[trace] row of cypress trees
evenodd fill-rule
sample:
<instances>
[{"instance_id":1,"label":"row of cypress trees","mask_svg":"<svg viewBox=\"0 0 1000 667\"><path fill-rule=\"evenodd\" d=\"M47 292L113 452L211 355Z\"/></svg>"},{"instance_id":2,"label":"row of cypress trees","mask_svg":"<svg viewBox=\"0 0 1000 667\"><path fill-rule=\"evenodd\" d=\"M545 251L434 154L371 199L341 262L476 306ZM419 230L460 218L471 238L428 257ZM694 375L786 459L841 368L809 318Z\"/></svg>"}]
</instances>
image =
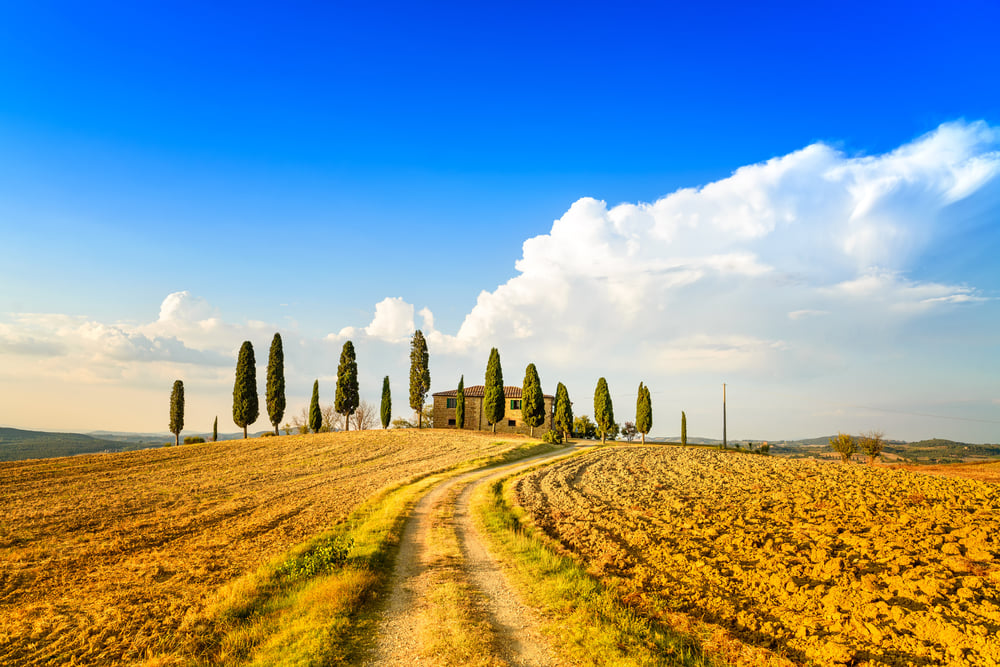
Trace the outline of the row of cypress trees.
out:
<instances>
[{"instance_id":1,"label":"row of cypress trees","mask_svg":"<svg viewBox=\"0 0 1000 667\"><path fill-rule=\"evenodd\" d=\"M244 341L239 352L233 394L233 420L247 438L247 428L259 418L255 360L252 342ZM275 333L271 344L267 369L266 408L276 436L286 408L283 348L280 333ZM344 343L338 367L336 394L334 407L337 413L344 415L348 430L350 417L360 404L356 356L353 343L349 340ZM420 330L416 330L411 341L410 406L418 413L418 427L422 427L423 402L430 387L429 356L426 340ZM495 433L497 423L504 418L506 405L502 369L498 350L494 346L490 353L485 376L484 415ZM529 427L532 436L535 427L543 424L545 419L544 398L537 369L533 363L528 363L522 387L522 419ZM613 405L606 380L602 376L598 382L594 399L595 420L603 443L614 426ZM569 439L573 426L572 405L565 385L560 382L556 387L554 425ZM638 392L636 412L636 429L643 435L643 442L652 425L652 413L649 389L640 383ZM171 394L170 429L178 442L184 419L184 391L182 381L176 380ZM322 416L319 404L318 384L315 380L308 415L308 427L315 432L321 428ZM387 428L391 419L391 395L388 377L383 380L380 420L383 428ZM456 403L456 420L460 428L465 424L464 374L459 381ZM682 440L686 440L686 420L682 412Z\"/></svg>"}]
</instances>

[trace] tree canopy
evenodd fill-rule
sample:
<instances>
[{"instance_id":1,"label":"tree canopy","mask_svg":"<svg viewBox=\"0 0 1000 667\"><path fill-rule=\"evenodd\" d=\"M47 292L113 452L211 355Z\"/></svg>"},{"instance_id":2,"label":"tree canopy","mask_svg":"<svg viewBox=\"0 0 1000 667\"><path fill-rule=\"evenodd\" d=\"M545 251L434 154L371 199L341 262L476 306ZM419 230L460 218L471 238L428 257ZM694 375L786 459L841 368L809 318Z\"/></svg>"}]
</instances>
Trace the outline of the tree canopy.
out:
<instances>
[{"instance_id":1,"label":"tree canopy","mask_svg":"<svg viewBox=\"0 0 1000 667\"><path fill-rule=\"evenodd\" d=\"M411 341L410 360L410 378L409 405L418 415L418 428L422 426L422 415L425 398L431 384L429 369L429 355L426 341L420 329L415 331Z\"/></svg>"},{"instance_id":2,"label":"tree canopy","mask_svg":"<svg viewBox=\"0 0 1000 667\"><path fill-rule=\"evenodd\" d=\"M544 397L536 367L533 363L529 363L526 370L522 388L522 400L521 405L522 419L529 427L529 433L533 438L533 428L544 424L545 414Z\"/></svg>"},{"instance_id":3,"label":"tree canopy","mask_svg":"<svg viewBox=\"0 0 1000 667\"><path fill-rule=\"evenodd\" d=\"M308 416L308 427L313 433L317 433L323 425L323 417L319 402L318 379L314 381Z\"/></svg>"},{"instance_id":4,"label":"tree canopy","mask_svg":"<svg viewBox=\"0 0 1000 667\"><path fill-rule=\"evenodd\" d=\"M495 347L491 349L485 376L484 399L483 403L484 415L495 434L497 424L505 415L505 400L502 370L498 351Z\"/></svg>"},{"instance_id":5,"label":"tree canopy","mask_svg":"<svg viewBox=\"0 0 1000 667\"><path fill-rule=\"evenodd\" d=\"M256 383L256 370L254 353L251 341L246 341L242 344L238 357L233 395L233 417L235 424L243 429L244 439L247 439L247 427L255 422L259 416L259 402Z\"/></svg>"},{"instance_id":6,"label":"tree canopy","mask_svg":"<svg viewBox=\"0 0 1000 667\"><path fill-rule=\"evenodd\" d=\"M615 424L614 419L612 401L605 377L601 377L598 382L595 392L594 401L595 419L597 426L597 430L602 438L602 443L606 442L607 435L612 435Z\"/></svg>"},{"instance_id":7,"label":"tree canopy","mask_svg":"<svg viewBox=\"0 0 1000 667\"><path fill-rule=\"evenodd\" d=\"M555 428L561 429L564 433L564 437L567 441L572 434L574 421L572 410L572 404L569 398L568 391L564 384L560 382L557 385L555 397L555 412L553 420Z\"/></svg>"},{"instance_id":8,"label":"tree canopy","mask_svg":"<svg viewBox=\"0 0 1000 667\"><path fill-rule=\"evenodd\" d=\"M345 430L349 430L349 417L358 407L360 401L356 357L353 343L349 340L344 343L338 367L335 400L334 404L336 412L344 416Z\"/></svg>"},{"instance_id":9,"label":"tree canopy","mask_svg":"<svg viewBox=\"0 0 1000 667\"><path fill-rule=\"evenodd\" d=\"M270 422L274 427L274 434L279 435L278 427L284 414L286 406L282 339L279 333L275 333L270 347L267 371L266 398L266 404Z\"/></svg>"},{"instance_id":10,"label":"tree canopy","mask_svg":"<svg viewBox=\"0 0 1000 667\"><path fill-rule=\"evenodd\" d=\"M179 434L183 430L184 422L184 388L182 380L176 380L173 385L170 400L170 414L169 429L175 436L175 445L179 445Z\"/></svg>"},{"instance_id":11,"label":"tree canopy","mask_svg":"<svg viewBox=\"0 0 1000 667\"><path fill-rule=\"evenodd\" d=\"M456 395L456 422L457 428L462 429L464 428L465 416L465 404L464 381L464 374L460 378Z\"/></svg>"},{"instance_id":12,"label":"tree canopy","mask_svg":"<svg viewBox=\"0 0 1000 667\"><path fill-rule=\"evenodd\" d=\"M390 389L389 376L384 376L380 409L380 418L383 429L387 429L391 421L391 393Z\"/></svg>"},{"instance_id":13,"label":"tree canopy","mask_svg":"<svg viewBox=\"0 0 1000 667\"><path fill-rule=\"evenodd\" d=\"M636 416L635 428L642 436L642 443L645 444L645 437L651 429L652 423L652 418L651 399L648 387L640 382L637 399Z\"/></svg>"}]
</instances>

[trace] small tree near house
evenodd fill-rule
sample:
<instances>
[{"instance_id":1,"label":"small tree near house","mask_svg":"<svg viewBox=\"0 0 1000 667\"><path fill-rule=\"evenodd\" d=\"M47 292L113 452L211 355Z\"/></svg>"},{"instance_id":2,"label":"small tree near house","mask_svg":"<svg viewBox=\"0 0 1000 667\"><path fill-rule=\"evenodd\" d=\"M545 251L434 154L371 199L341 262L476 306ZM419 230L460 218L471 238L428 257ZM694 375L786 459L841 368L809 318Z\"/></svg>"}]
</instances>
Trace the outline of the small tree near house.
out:
<instances>
[{"instance_id":1,"label":"small tree near house","mask_svg":"<svg viewBox=\"0 0 1000 667\"><path fill-rule=\"evenodd\" d=\"M572 404L569 398L567 389L564 384L560 382L557 386L555 397L555 413L553 419L553 426L563 432L564 440L569 440L573 432L574 420L572 409Z\"/></svg>"},{"instance_id":2,"label":"small tree near house","mask_svg":"<svg viewBox=\"0 0 1000 667\"><path fill-rule=\"evenodd\" d=\"M533 438L533 428L544 424L545 418L545 412L544 399L538 374L534 364L530 363L526 368L522 391L522 402L521 406L523 422L529 426L529 435Z\"/></svg>"},{"instance_id":3,"label":"small tree near house","mask_svg":"<svg viewBox=\"0 0 1000 667\"><path fill-rule=\"evenodd\" d=\"M485 376L485 382L483 408L485 417L495 433L497 423L505 417L505 399L502 372L498 350L494 346L491 350Z\"/></svg>"},{"instance_id":4,"label":"small tree near house","mask_svg":"<svg viewBox=\"0 0 1000 667\"><path fill-rule=\"evenodd\" d=\"M409 405L417 414L418 428L422 427L423 408L426 395L429 390L431 383L429 369L429 354L425 338L420 330L416 330L411 341L410 362L410 378Z\"/></svg>"},{"instance_id":5,"label":"small tree near house","mask_svg":"<svg viewBox=\"0 0 1000 667\"><path fill-rule=\"evenodd\" d=\"M456 424L458 429L463 429L465 421L465 404L464 381L464 375L461 375L456 394L456 402L455 406L456 412Z\"/></svg>"},{"instance_id":6,"label":"small tree near house","mask_svg":"<svg viewBox=\"0 0 1000 667\"><path fill-rule=\"evenodd\" d=\"M607 436L611 435L613 439L615 434L613 430L615 426L612 401L607 383L605 378L601 377L598 382L595 391L594 401L595 419L597 426L597 432L602 436L602 443L606 443Z\"/></svg>"}]
</instances>

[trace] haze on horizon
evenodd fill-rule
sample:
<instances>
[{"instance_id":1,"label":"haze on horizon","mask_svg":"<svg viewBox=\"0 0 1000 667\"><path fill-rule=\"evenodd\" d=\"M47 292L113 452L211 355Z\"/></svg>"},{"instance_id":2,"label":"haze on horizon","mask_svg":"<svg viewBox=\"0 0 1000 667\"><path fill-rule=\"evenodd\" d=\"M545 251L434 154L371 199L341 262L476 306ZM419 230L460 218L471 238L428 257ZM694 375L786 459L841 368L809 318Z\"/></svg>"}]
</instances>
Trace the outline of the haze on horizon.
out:
<instances>
[{"instance_id":1,"label":"haze on horizon","mask_svg":"<svg viewBox=\"0 0 1000 667\"><path fill-rule=\"evenodd\" d=\"M596 379L608 378L619 423L632 419L640 380L653 392L653 435L676 435L684 409L692 436L721 437L722 382L727 383L729 438L769 440L881 429L891 438L1000 442L997 242L1000 238L1000 93L987 83L1000 62L989 33L1000 10L987 2L963 14L850 4L829 12L814 8L666 9L653 5L601 11L513 6L500 10L402 7L251 9L238 16L203 8L176 10L58 6L0 8L0 241L0 424L40 430L164 432L173 380L186 383L186 431L230 430L235 354L244 339L254 344L261 394L271 335L284 336L289 416L302 410L318 377L322 403L331 403L342 341L355 342L363 399L377 403L383 375L390 375L395 416L407 416L408 337L419 327L429 339L432 392L481 383L490 347L499 348L506 384L521 384L526 363L536 363L546 393L566 383L577 414L591 414Z\"/></svg>"}]
</instances>

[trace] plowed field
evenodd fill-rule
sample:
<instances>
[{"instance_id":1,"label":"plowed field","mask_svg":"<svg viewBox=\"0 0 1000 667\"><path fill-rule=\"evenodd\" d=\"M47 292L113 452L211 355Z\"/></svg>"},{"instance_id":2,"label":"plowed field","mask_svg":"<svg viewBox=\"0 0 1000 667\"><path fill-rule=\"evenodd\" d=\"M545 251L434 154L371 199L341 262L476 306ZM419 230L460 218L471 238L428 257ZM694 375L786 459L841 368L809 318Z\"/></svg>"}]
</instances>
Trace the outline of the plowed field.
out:
<instances>
[{"instance_id":1,"label":"plowed field","mask_svg":"<svg viewBox=\"0 0 1000 667\"><path fill-rule=\"evenodd\" d=\"M0 665L116 664L135 661L167 644L186 616L195 615L218 586L247 572L343 518L377 490L410 477L511 448L515 443L498 443L486 433L392 430L265 438L121 453L0 464Z\"/></svg>"},{"instance_id":2,"label":"plowed field","mask_svg":"<svg viewBox=\"0 0 1000 667\"><path fill-rule=\"evenodd\" d=\"M977 481L945 478L882 468L789 460L704 449L659 446L603 449L548 466L519 479L512 490L534 524L585 561L594 573L618 583L624 599L642 613L668 620L679 613L723 627L747 644L771 648L775 663L898 665L960 664L997 665L1000 655L1000 487Z\"/></svg>"}]
</instances>

